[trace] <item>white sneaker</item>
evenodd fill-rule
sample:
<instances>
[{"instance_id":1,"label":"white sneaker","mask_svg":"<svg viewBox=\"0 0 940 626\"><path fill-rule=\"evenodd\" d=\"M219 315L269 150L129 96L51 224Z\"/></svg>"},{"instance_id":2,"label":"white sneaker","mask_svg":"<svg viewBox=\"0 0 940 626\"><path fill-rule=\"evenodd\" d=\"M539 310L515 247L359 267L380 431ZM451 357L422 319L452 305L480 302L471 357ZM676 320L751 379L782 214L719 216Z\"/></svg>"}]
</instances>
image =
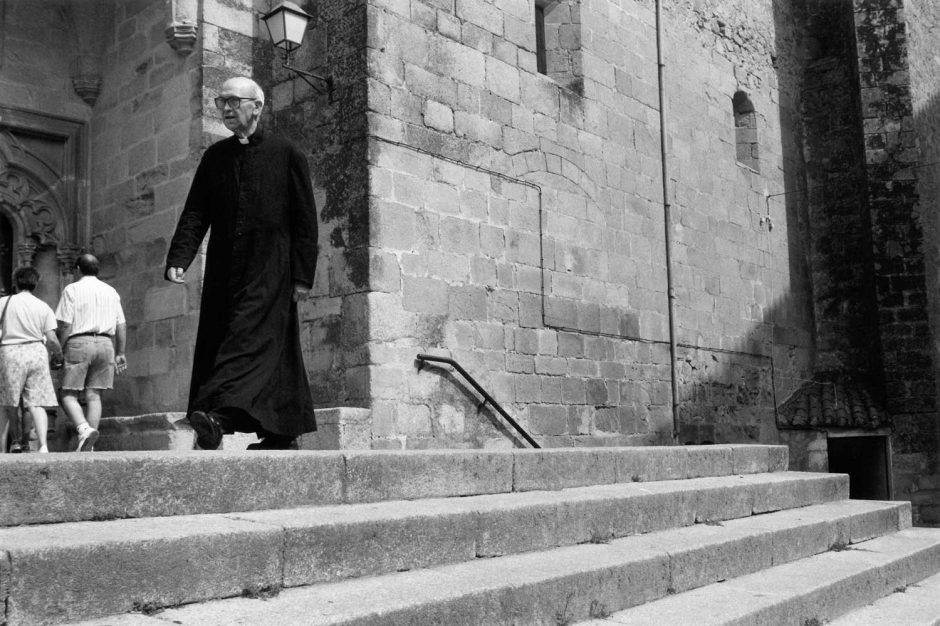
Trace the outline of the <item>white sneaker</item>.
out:
<instances>
[{"instance_id":1,"label":"white sneaker","mask_svg":"<svg viewBox=\"0 0 940 626\"><path fill-rule=\"evenodd\" d=\"M95 444L99 436L99 432L95 429L86 424L86 428L80 430L78 437L78 444L75 452L87 452L93 450Z\"/></svg>"}]
</instances>

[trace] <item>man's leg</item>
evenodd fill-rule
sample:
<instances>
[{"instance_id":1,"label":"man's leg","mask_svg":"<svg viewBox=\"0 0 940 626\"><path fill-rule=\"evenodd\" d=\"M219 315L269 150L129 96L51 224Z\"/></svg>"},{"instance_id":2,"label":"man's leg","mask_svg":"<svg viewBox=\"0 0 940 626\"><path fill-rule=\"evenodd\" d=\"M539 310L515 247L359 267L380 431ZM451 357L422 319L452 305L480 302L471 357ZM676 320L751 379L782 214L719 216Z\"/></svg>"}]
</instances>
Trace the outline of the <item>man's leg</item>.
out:
<instances>
[{"instance_id":1,"label":"man's leg","mask_svg":"<svg viewBox=\"0 0 940 626\"><path fill-rule=\"evenodd\" d=\"M85 410L85 416L88 423L91 427L97 429L99 425L102 412L101 390L94 388L86 388L85 393L85 399L86 403Z\"/></svg>"},{"instance_id":2,"label":"man's leg","mask_svg":"<svg viewBox=\"0 0 940 626\"><path fill-rule=\"evenodd\" d=\"M78 432L78 443L76 451L86 451L93 448L94 444L98 437L98 431L89 424L86 420L77 396L78 391L70 389L62 389L62 405L66 413L72 421Z\"/></svg>"},{"instance_id":3,"label":"man's leg","mask_svg":"<svg viewBox=\"0 0 940 626\"><path fill-rule=\"evenodd\" d=\"M62 398L61 403L65 412L78 432L78 443L76 452L92 448L99 434L88 422L78 399L78 395L86 385L90 360L94 357L94 353L89 344L84 338L72 338L66 342L64 347L65 355L65 366L62 374L61 387Z\"/></svg>"},{"instance_id":4,"label":"man's leg","mask_svg":"<svg viewBox=\"0 0 940 626\"><path fill-rule=\"evenodd\" d=\"M78 398L79 391L68 389L62 389L62 399L61 401L63 408L75 427L78 428L87 423L84 413Z\"/></svg>"}]
</instances>

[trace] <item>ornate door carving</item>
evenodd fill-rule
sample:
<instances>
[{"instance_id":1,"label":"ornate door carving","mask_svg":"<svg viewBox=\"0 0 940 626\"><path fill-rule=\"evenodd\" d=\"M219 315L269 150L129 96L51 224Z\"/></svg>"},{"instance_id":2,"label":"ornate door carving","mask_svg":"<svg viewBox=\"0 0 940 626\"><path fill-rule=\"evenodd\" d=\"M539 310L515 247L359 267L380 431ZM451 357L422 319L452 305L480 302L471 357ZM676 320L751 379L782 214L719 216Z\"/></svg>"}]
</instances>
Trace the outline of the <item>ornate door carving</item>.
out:
<instances>
[{"instance_id":1,"label":"ornate door carving","mask_svg":"<svg viewBox=\"0 0 940 626\"><path fill-rule=\"evenodd\" d=\"M10 274L14 268L23 265L35 265L44 276L35 295L54 305L63 286L72 279L74 260L87 240L87 180L84 123L12 108L0 107L0 236L0 265L4 290L10 287Z\"/></svg>"}]
</instances>

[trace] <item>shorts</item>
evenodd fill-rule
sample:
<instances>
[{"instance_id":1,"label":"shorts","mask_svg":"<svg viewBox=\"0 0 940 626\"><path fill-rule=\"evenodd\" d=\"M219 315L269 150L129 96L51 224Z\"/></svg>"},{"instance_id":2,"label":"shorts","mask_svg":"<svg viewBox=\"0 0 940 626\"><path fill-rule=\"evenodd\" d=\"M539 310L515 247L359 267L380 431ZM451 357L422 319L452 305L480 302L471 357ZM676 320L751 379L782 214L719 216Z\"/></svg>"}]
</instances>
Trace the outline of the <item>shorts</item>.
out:
<instances>
[{"instance_id":1,"label":"shorts","mask_svg":"<svg viewBox=\"0 0 940 626\"><path fill-rule=\"evenodd\" d=\"M56 407L58 404L49 369L49 356L45 345L41 342L26 343L0 346L0 406L17 407L21 405L25 408L38 407Z\"/></svg>"},{"instance_id":2,"label":"shorts","mask_svg":"<svg viewBox=\"0 0 940 626\"><path fill-rule=\"evenodd\" d=\"M88 388L101 389L112 389L115 369L115 360L114 347L110 337L102 336L81 336L69 338L66 343L64 354L65 360L60 389L78 391Z\"/></svg>"}]
</instances>

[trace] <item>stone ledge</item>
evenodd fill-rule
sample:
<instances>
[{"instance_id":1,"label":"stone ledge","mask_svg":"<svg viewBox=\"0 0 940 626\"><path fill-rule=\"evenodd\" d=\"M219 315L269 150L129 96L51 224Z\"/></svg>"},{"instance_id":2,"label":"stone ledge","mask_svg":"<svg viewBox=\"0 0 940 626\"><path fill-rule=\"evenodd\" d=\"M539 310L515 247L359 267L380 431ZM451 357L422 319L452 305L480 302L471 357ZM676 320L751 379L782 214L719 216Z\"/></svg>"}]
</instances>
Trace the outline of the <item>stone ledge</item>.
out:
<instances>
[{"instance_id":1,"label":"stone ledge","mask_svg":"<svg viewBox=\"0 0 940 626\"><path fill-rule=\"evenodd\" d=\"M594 484L665 481L711 475L778 474L769 462L770 450L753 457L765 459L734 470L726 460L741 448L734 446L685 446L625 448L533 450L322 451L262 451L224 450L209 452L194 450L96 452L76 454L0 455L0 482L9 487L0 491L0 526L85 520L258 510L269 508L563 489Z\"/></svg>"},{"instance_id":2,"label":"stone ledge","mask_svg":"<svg viewBox=\"0 0 940 626\"><path fill-rule=\"evenodd\" d=\"M100 437L95 447L95 451L182 451L195 449L195 434L188 423L184 412L161 412L132 416L103 417L99 426ZM310 450L370 449L370 423L371 411L367 409L342 407L315 410L319 430L300 436L298 443L301 449ZM249 444L257 442L258 438L253 433L236 433L224 436L221 448L225 450L244 450ZM75 438L73 433L67 443L57 446L59 451L74 450Z\"/></svg>"}]
</instances>

